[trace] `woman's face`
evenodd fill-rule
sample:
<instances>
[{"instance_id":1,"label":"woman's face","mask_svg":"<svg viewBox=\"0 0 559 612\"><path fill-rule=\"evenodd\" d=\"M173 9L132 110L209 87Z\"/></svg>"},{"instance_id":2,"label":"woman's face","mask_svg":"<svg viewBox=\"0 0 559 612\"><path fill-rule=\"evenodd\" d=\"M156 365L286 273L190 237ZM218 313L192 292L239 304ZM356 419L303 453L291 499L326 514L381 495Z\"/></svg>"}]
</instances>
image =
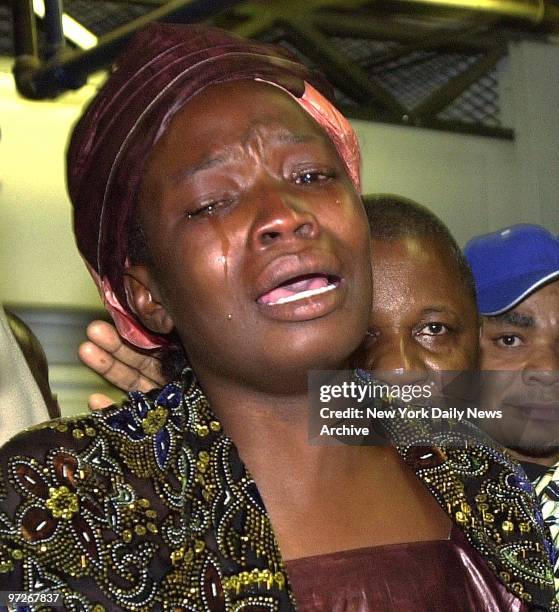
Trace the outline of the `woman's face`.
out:
<instances>
[{"instance_id":1,"label":"woman's face","mask_svg":"<svg viewBox=\"0 0 559 612\"><path fill-rule=\"evenodd\" d=\"M154 150L144 180L138 213L155 263L151 269L130 270L148 286L156 303L161 303L168 318L146 321L151 328L175 327L199 376L217 375L267 390L287 392L306 384L307 369L339 368L363 338L368 321L371 292L368 230L360 199L333 144L319 127L288 94L271 85L244 81L211 86L187 103L175 117ZM136 284L137 308L146 302Z\"/></svg>"}]
</instances>

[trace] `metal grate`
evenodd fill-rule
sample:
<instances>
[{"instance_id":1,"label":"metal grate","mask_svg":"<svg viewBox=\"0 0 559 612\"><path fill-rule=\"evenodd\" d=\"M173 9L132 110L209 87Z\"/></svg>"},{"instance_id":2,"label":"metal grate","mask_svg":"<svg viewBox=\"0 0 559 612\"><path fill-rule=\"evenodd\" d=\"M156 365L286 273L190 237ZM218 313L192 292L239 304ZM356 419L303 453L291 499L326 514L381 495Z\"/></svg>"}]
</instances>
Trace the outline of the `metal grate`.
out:
<instances>
[{"instance_id":1,"label":"metal grate","mask_svg":"<svg viewBox=\"0 0 559 612\"><path fill-rule=\"evenodd\" d=\"M385 54L403 48L402 44L398 42L385 40L381 41L357 38L347 38L332 36L328 39L349 58L357 63L361 65L366 65Z\"/></svg>"},{"instance_id":2,"label":"metal grate","mask_svg":"<svg viewBox=\"0 0 559 612\"><path fill-rule=\"evenodd\" d=\"M419 50L410 52L387 62L382 61L382 54L396 52L404 47L399 43L387 41L366 41L333 37L329 39L345 54L353 59L366 70L368 74L382 84L400 103L404 107L410 111L454 78L463 74L484 56L478 53L448 52ZM437 120L458 122L494 127L502 127L498 90L499 84L496 69L481 77L462 94L437 114Z\"/></svg>"},{"instance_id":3,"label":"metal grate","mask_svg":"<svg viewBox=\"0 0 559 612\"><path fill-rule=\"evenodd\" d=\"M100 36L109 32L149 12L154 8L144 5L131 4L126 5L122 3L99 0L65 0L64 5L64 10L66 12L94 34Z\"/></svg>"},{"instance_id":4,"label":"metal grate","mask_svg":"<svg viewBox=\"0 0 559 612\"><path fill-rule=\"evenodd\" d=\"M495 69L475 83L438 115L440 119L448 121L461 121L467 123L482 124L497 127L502 127L498 90L499 86L497 75L499 70Z\"/></svg>"}]
</instances>

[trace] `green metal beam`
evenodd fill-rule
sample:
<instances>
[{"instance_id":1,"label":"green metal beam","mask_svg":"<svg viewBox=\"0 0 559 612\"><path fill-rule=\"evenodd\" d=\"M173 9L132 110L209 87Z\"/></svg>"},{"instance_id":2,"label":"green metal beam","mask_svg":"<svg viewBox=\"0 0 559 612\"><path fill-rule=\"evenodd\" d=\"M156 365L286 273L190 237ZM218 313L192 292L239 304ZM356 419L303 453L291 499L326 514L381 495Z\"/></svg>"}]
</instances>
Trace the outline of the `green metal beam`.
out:
<instances>
[{"instance_id":1,"label":"green metal beam","mask_svg":"<svg viewBox=\"0 0 559 612\"><path fill-rule=\"evenodd\" d=\"M299 49L319 65L332 84L360 103L377 105L382 112L394 117L402 116L407 111L393 95L341 52L307 20L300 19L296 20L284 20L282 24Z\"/></svg>"}]
</instances>

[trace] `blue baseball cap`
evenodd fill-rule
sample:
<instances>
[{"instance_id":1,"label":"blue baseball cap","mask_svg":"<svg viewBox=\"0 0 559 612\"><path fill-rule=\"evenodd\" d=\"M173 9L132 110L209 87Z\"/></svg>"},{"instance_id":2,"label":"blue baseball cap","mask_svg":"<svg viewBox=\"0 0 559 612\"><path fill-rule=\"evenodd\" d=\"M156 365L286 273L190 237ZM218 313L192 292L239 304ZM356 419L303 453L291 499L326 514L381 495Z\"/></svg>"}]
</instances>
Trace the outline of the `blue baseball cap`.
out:
<instances>
[{"instance_id":1,"label":"blue baseball cap","mask_svg":"<svg viewBox=\"0 0 559 612\"><path fill-rule=\"evenodd\" d=\"M472 238L465 247L464 254L472 270L476 287L478 307L481 314L487 316L498 315L511 309L540 287L554 279L559 277L559 239L543 227L530 224L517 224L501 230Z\"/></svg>"}]
</instances>

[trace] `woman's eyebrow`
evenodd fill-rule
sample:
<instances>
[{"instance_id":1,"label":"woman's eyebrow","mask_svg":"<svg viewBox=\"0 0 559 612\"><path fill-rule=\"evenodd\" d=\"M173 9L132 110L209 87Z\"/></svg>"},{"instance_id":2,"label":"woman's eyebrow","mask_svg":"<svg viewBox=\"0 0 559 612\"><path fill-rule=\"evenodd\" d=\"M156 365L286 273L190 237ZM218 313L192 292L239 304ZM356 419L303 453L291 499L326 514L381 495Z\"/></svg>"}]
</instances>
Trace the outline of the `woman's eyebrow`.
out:
<instances>
[{"instance_id":1,"label":"woman's eyebrow","mask_svg":"<svg viewBox=\"0 0 559 612\"><path fill-rule=\"evenodd\" d=\"M294 133L290 131L286 130L278 132L273 140L279 143L284 144L299 144L317 141L318 137L314 135L306 133Z\"/></svg>"},{"instance_id":2,"label":"woman's eyebrow","mask_svg":"<svg viewBox=\"0 0 559 612\"><path fill-rule=\"evenodd\" d=\"M234 157L234 153L231 151L222 153L209 157L194 165L186 168L183 168L171 175L171 181L173 184L177 184L186 180L198 173L223 164L230 160Z\"/></svg>"},{"instance_id":3,"label":"woman's eyebrow","mask_svg":"<svg viewBox=\"0 0 559 612\"><path fill-rule=\"evenodd\" d=\"M264 121L259 117L249 125L241 144L244 147L248 146L251 142L262 137L267 132L271 141L280 144L300 144L319 140L318 135L304 131L294 131L287 128L285 126L279 125L272 119L268 122Z\"/></svg>"}]
</instances>

